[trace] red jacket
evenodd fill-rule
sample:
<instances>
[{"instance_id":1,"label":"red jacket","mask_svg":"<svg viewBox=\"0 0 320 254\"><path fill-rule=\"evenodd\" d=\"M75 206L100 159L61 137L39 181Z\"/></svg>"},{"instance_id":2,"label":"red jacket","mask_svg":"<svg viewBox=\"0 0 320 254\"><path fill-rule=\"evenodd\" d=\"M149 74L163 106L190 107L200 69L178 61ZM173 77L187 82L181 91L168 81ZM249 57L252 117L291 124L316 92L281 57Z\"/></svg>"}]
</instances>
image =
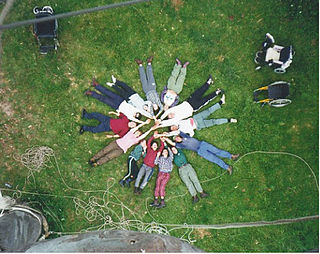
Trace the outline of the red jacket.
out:
<instances>
[{"instance_id":1,"label":"red jacket","mask_svg":"<svg viewBox=\"0 0 320 254\"><path fill-rule=\"evenodd\" d=\"M119 118L115 119L110 119L110 127L112 131L116 134L117 134L121 137L123 137L129 130L130 129L128 125L129 121L129 119L122 113L120 113Z\"/></svg>"},{"instance_id":2,"label":"red jacket","mask_svg":"<svg viewBox=\"0 0 320 254\"><path fill-rule=\"evenodd\" d=\"M157 154L159 152L161 153L164 147L164 143L161 141L160 147L156 150L155 151L151 148L151 144L154 139L154 136L153 136L148 140L147 145L147 151L146 155L144 159L144 164L150 167L154 168L155 166L154 162Z\"/></svg>"}]
</instances>

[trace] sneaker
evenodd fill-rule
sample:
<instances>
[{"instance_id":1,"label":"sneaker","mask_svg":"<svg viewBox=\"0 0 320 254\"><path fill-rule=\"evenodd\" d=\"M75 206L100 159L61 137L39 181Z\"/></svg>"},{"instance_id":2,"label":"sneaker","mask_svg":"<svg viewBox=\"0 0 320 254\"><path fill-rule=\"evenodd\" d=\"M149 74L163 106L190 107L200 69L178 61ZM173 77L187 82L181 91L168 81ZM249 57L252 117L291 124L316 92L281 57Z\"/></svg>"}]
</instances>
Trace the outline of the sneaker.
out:
<instances>
[{"instance_id":1,"label":"sneaker","mask_svg":"<svg viewBox=\"0 0 320 254\"><path fill-rule=\"evenodd\" d=\"M82 119L85 118L85 117L87 113L87 112L84 108L82 111L81 117Z\"/></svg>"},{"instance_id":2,"label":"sneaker","mask_svg":"<svg viewBox=\"0 0 320 254\"><path fill-rule=\"evenodd\" d=\"M115 84L111 82L106 82L106 86L107 85L110 87L114 86Z\"/></svg>"},{"instance_id":3,"label":"sneaker","mask_svg":"<svg viewBox=\"0 0 320 254\"><path fill-rule=\"evenodd\" d=\"M79 132L81 136L83 134L85 130L84 131L84 126L81 126Z\"/></svg>"},{"instance_id":4,"label":"sneaker","mask_svg":"<svg viewBox=\"0 0 320 254\"><path fill-rule=\"evenodd\" d=\"M200 193L200 197L202 198L205 198L209 196L209 194L204 191Z\"/></svg>"},{"instance_id":5,"label":"sneaker","mask_svg":"<svg viewBox=\"0 0 320 254\"><path fill-rule=\"evenodd\" d=\"M154 207L158 207L159 205L159 200L158 199L154 199L154 201L153 202L149 204L149 206Z\"/></svg>"},{"instance_id":6,"label":"sneaker","mask_svg":"<svg viewBox=\"0 0 320 254\"><path fill-rule=\"evenodd\" d=\"M136 194L140 195L142 193L143 189L139 188L138 189L138 193Z\"/></svg>"},{"instance_id":7,"label":"sneaker","mask_svg":"<svg viewBox=\"0 0 320 254\"><path fill-rule=\"evenodd\" d=\"M187 61L187 62L184 63L183 68L185 68L191 63Z\"/></svg>"},{"instance_id":8,"label":"sneaker","mask_svg":"<svg viewBox=\"0 0 320 254\"><path fill-rule=\"evenodd\" d=\"M148 62L146 63L152 63L153 59L153 56L149 56L146 61Z\"/></svg>"},{"instance_id":9,"label":"sneaker","mask_svg":"<svg viewBox=\"0 0 320 254\"><path fill-rule=\"evenodd\" d=\"M208 85L213 84L213 82L212 75L210 74L207 80L207 83L210 84Z\"/></svg>"},{"instance_id":10,"label":"sneaker","mask_svg":"<svg viewBox=\"0 0 320 254\"><path fill-rule=\"evenodd\" d=\"M200 201L199 200L199 199L197 195L196 195L192 197L192 203L194 204Z\"/></svg>"},{"instance_id":11,"label":"sneaker","mask_svg":"<svg viewBox=\"0 0 320 254\"><path fill-rule=\"evenodd\" d=\"M161 209L159 208L164 208L166 205L163 199L161 199L160 204L156 207L158 208Z\"/></svg>"},{"instance_id":12,"label":"sneaker","mask_svg":"<svg viewBox=\"0 0 320 254\"><path fill-rule=\"evenodd\" d=\"M111 77L112 79L112 83L115 84L117 80L114 76L113 74Z\"/></svg>"},{"instance_id":13,"label":"sneaker","mask_svg":"<svg viewBox=\"0 0 320 254\"><path fill-rule=\"evenodd\" d=\"M95 162L94 162L90 165L93 167L97 167L99 165Z\"/></svg>"},{"instance_id":14,"label":"sneaker","mask_svg":"<svg viewBox=\"0 0 320 254\"><path fill-rule=\"evenodd\" d=\"M231 159L235 161L236 160L239 158L240 154L232 154L231 157Z\"/></svg>"},{"instance_id":15,"label":"sneaker","mask_svg":"<svg viewBox=\"0 0 320 254\"><path fill-rule=\"evenodd\" d=\"M119 183L123 188L125 183L125 182L122 178L119 182Z\"/></svg>"},{"instance_id":16,"label":"sneaker","mask_svg":"<svg viewBox=\"0 0 320 254\"><path fill-rule=\"evenodd\" d=\"M177 64L177 65L181 65L181 61L177 58L175 59Z\"/></svg>"},{"instance_id":17,"label":"sneaker","mask_svg":"<svg viewBox=\"0 0 320 254\"><path fill-rule=\"evenodd\" d=\"M92 95L92 91L88 90L87 91L86 90L84 94L88 96L91 96Z\"/></svg>"},{"instance_id":18,"label":"sneaker","mask_svg":"<svg viewBox=\"0 0 320 254\"><path fill-rule=\"evenodd\" d=\"M227 170L230 176L231 174L232 176L233 170L232 166L229 166Z\"/></svg>"},{"instance_id":19,"label":"sneaker","mask_svg":"<svg viewBox=\"0 0 320 254\"><path fill-rule=\"evenodd\" d=\"M92 78L92 83L90 84L94 87L95 87L99 84L98 83L95 78Z\"/></svg>"},{"instance_id":20,"label":"sneaker","mask_svg":"<svg viewBox=\"0 0 320 254\"><path fill-rule=\"evenodd\" d=\"M237 119L231 118L230 121L232 123L237 123Z\"/></svg>"},{"instance_id":21,"label":"sneaker","mask_svg":"<svg viewBox=\"0 0 320 254\"><path fill-rule=\"evenodd\" d=\"M222 94L222 96L220 100L221 102L221 104L225 104L225 94ZM220 89L220 91L221 91L221 90Z\"/></svg>"},{"instance_id":22,"label":"sneaker","mask_svg":"<svg viewBox=\"0 0 320 254\"><path fill-rule=\"evenodd\" d=\"M139 66L141 64L142 66L143 62L143 61L139 59L135 59L135 61Z\"/></svg>"}]
</instances>

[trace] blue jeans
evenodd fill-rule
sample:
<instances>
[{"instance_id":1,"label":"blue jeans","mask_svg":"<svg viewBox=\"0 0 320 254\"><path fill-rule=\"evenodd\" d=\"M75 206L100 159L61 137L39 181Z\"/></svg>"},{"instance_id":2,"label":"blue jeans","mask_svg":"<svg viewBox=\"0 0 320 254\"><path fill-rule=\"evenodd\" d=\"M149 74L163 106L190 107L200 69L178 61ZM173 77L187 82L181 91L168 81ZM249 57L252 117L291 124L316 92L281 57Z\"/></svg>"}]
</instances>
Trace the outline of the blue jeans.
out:
<instances>
[{"instance_id":1,"label":"blue jeans","mask_svg":"<svg viewBox=\"0 0 320 254\"><path fill-rule=\"evenodd\" d=\"M110 117L109 117L97 112L91 112L93 113L88 113L84 114L84 118L89 119L95 119L99 121L100 123L99 125L95 126L88 126L84 125L83 128L84 131L89 131L93 133L105 132L106 131L111 131L110 124Z\"/></svg>"},{"instance_id":2,"label":"blue jeans","mask_svg":"<svg viewBox=\"0 0 320 254\"><path fill-rule=\"evenodd\" d=\"M218 125L226 123L228 123L228 119L227 118L213 119L207 119L212 113L221 108L220 104L218 103L215 104L206 110L203 111L193 116L194 121L195 120L197 128L197 130L210 127L214 125Z\"/></svg>"},{"instance_id":3,"label":"blue jeans","mask_svg":"<svg viewBox=\"0 0 320 254\"><path fill-rule=\"evenodd\" d=\"M198 154L199 155L205 159L218 165L222 168L226 170L228 169L229 165L227 164L221 159L218 157L227 158L231 159L231 155L229 152L219 149L211 144L208 143L204 141L203 140L200 144L200 145L197 152Z\"/></svg>"},{"instance_id":4,"label":"blue jeans","mask_svg":"<svg viewBox=\"0 0 320 254\"><path fill-rule=\"evenodd\" d=\"M94 88L97 90L103 94L103 95L97 93L93 91L92 92L92 97L93 97L106 104L115 109L118 109L119 106L125 99L119 95L100 85L98 85Z\"/></svg>"}]
</instances>

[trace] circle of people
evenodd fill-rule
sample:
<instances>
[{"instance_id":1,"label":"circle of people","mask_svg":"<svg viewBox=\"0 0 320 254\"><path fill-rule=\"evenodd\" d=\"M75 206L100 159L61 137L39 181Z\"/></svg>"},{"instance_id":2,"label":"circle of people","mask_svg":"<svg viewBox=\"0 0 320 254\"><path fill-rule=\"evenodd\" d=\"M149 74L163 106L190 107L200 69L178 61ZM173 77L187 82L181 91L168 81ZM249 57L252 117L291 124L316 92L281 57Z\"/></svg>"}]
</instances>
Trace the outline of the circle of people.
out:
<instances>
[{"instance_id":1,"label":"circle of people","mask_svg":"<svg viewBox=\"0 0 320 254\"><path fill-rule=\"evenodd\" d=\"M84 95L90 96L106 104L117 111L108 113L117 116L113 118L97 112L90 113L83 109L81 118L86 119L97 119L100 123L96 126L80 125L80 135L87 131L95 133L112 131L114 135L107 134L107 138L117 138L88 160L92 167L99 166L127 152L130 147L136 145L128 157L128 172L118 183L123 187L130 187L130 182L134 181L134 193L139 195L147 185L154 172L154 168L158 165L158 172L154 194L154 199L150 206L161 208L165 207L165 187L169 180L174 164L179 168L179 175L192 197L192 202L196 204L199 200L198 193L201 198L209 197L209 193L204 191L197 176L196 172L185 156L183 149L194 151L200 156L209 161L218 165L232 175L233 168L220 158L236 160L240 155L222 150L207 142L199 140L193 137L194 131L213 126L228 123L237 123L235 118L209 119L209 116L225 104L225 95L223 90L219 89L205 96L205 92L213 85L213 79L211 75L203 85L192 93L186 100L179 104L179 95L182 91L187 72L188 61L182 65L181 61L177 58L171 74L165 87L159 96L156 89L156 84L153 74L152 65L153 55L146 60L147 64L145 69L142 60L136 58L142 87L147 99L146 101L133 89L125 83L112 76L112 82L106 82L107 87L101 85L93 78L91 85L97 91L87 90ZM207 109L192 115L219 95L221 95L220 101ZM155 124L143 134L139 129L143 126L149 124L153 118ZM161 133L155 130L169 126L170 131ZM143 164L139 169L137 162L143 156ZM145 139L152 130L154 134L146 141ZM146 121L141 121L141 116L147 117ZM155 140L160 138L160 144ZM172 141L169 137L173 137Z\"/></svg>"}]
</instances>

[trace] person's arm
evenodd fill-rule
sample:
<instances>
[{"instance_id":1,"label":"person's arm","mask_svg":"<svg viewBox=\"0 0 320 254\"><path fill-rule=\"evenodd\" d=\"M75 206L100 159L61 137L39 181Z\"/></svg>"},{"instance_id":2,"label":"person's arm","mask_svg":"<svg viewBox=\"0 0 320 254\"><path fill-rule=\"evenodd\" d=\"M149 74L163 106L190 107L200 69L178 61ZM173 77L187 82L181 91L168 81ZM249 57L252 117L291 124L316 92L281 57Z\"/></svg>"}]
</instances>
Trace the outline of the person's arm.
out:
<instances>
[{"instance_id":1,"label":"person's arm","mask_svg":"<svg viewBox=\"0 0 320 254\"><path fill-rule=\"evenodd\" d=\"M164 148L164 141L163 143L164 138L163 137L159 139L161 140L159 151L161 153Z\"/></svg>"},{"instance_id":2,"label":"person's arm","mask_svg":"<svg viewBox=\"0 0 320 254\"><path fill-rule=\"evenodd\" d=\"M106 134L106 137L109 138L114 138L115 137L116 138L121 137L117 134L113 135L109 134Z\"/></svg>"},{"instance_id":3,"label":"person's arm","mask_svg":"<svg viewBox=\"0 0 320 254\"><path fill-rule=\"evenodd\" d=\"M162 106L159 111L155 117L156 118L160 117L159 116L163 111L163 106Z\"/></svg>"},{"instance_id":4,"label":"person's arm","mask_svg":"<svg viewBox=\"0 0 320 254\"><path fill-rule=\"evenodd\" d=\"M162 114L163 115L159 118L162 120L165 119L168 115L170 112L171 114L172 108L171 108L167 110Z\"/></svg>"},{"instance_id":5,"label":"person's arm","mask_svg":"<svg viewBox=\"0 0 320 254\"><path fill-rule=\"evenodd\" d=\"M164 138L166 142L168 142L171 146L175 146L177 144L170 139L166 137Z\"/></svg>"},{"instance_id":6,"label":"person's arm","mask_svg":"<svg viewBox=\"0 0 320 254\"><path fill-rule=\"evenodd\" d=\"M149 123L150 123L150 119L148 119L144 122L143 122L139 125L132 129L131 129L134 133L136 131L143 126Z\"/></svg>"},{"instance_id":7,"label":"person's arm","mask_svg":"<svg viewBox=\"0 0 320 254\"><path fill-rule=\"evenodd\" d=\"M164 120L160 122L159 128L162 127L166 127L174 125L177 125L178 127L178 123L177 119L173 118L173 119Z\"/></svg>"},{"instance_id":8,"label":"person's arm","mask_svg":"<svg viewBox=\"0 0 320 254\"><path fill-rule=\"evenodd\" d=\"M178 130L174 131L172 131L168 133L169 132L164 132L160 134L158 134L160 138L161 137L167 137L179 135L180 131Z\"/></svg>"},{"instance_id":9,"label":"person's arm","mask_svg":"<svg viewBox=\"0 0 320 254\"><path fill-rule=\"evenodd\" d=\"M149 129L149 130L140 136L139 135L138 140L141 140L145 138L146 136L147 138L147 136L152 130L152 128ZM150 146L147 147L150 149Z\"/></svg>"},{"instance_id":10,"label":"person's arm","mask_svg":"<svg viewBox=\"0 0 320 254\"><path fill-rule=\"evenodd\" d=\"M173 153L170 148L170 147L167 148L169 152L169 157L171 161L173 161L174 157Z\"/></svg>"},{"instance_id":11,"label":"person's arm","mask_svg":"<svg viewBox=\"0 0 320 254\"><path fill-rule=\"evenodd\" d=\"M154 162L155 165L158 165L159 161L159 158L161 154L162 153L158 152Z\"/></svg>"}]
</instances>

